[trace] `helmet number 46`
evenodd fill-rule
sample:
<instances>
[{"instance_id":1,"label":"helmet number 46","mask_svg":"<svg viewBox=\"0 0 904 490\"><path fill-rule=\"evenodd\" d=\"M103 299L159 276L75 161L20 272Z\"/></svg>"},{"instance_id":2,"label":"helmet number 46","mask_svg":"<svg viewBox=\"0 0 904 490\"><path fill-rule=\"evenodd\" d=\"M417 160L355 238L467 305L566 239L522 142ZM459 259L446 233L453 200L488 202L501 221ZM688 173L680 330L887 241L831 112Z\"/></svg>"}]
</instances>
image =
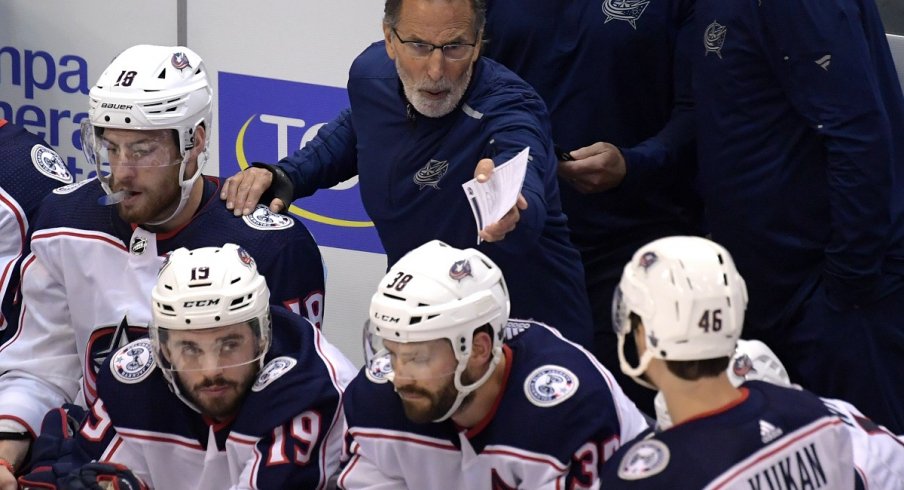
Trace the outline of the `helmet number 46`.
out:
<instances>
[{"instance_id":1,"label":"helmet number 46","mask_svg":"<svg viewBox=\"0 0 904 490\"><path fill-rule=\"evenodd\" d=\"M719 332L722 328L722 309L716 309L714 310L705 310L698 324L699 327L703 329L706 333L711 332Z\"/></svg>"}]
</instances>

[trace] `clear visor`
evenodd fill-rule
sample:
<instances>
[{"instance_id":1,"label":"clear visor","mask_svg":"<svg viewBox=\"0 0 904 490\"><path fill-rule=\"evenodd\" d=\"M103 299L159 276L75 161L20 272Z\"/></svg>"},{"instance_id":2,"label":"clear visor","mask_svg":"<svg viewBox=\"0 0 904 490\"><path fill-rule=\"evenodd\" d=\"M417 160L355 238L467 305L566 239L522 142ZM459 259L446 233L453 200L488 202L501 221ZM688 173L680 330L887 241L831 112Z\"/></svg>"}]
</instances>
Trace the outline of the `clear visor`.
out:
<instances>
[{"instance_id":1,"label":"clear visor","mask_svg":"<svg viewBox=\"0 0 904 490\"><path fill-rule=\"evenodd\" d=\"M394 342L384 342L378 336L374 336L373 341L376 352L366 363L368 377L376 381L392 381L396 383L421 382L451 377L455 373L458 363L453 354L450 343L447 339L441 339L423 342L400 343Z\"/></svg>"},{"instance_id":2,"label":"clear visor","mask_svg":"<svg viewBox=\"0 0 904 490\"><path fill-rule=\"evenodd\" d=\"M182 160L181 156L173 154L173 148L179 146L173 144L171 130L142 131L133 133L127 138L105 138L103 134L105 128L98 128L86 120L81 123L81 139L84 152L90 164L97 167L109 165L114 166L143 167L167 167L180 164Z\"/></svg>"},{"instance_id":3,"label":"clear visor","mask_svg":"<svg viewBox=\"0 0 904 490\"><path fill-rule=\"evenodd\" d=\"M195 330L177 330L157 327L151 331L164 368L179 372L220 370L245 365L259 361L266 353L266 341L259 328L250 322L235 325Z\"/></svg>"},{"instance_id":4,"label":"clear visor","mask_svg":"<svg viewBox=\"0 0 904 490\"><path fill-rule=\"evenodd\" d=\"M629 318L629 313L626 305L624 301L624 296L620 285L615 290L612 300L611 319L612 327L616 334L620 334L625 335L629 333L631 329Z\"/></svg>"}]
</instances>

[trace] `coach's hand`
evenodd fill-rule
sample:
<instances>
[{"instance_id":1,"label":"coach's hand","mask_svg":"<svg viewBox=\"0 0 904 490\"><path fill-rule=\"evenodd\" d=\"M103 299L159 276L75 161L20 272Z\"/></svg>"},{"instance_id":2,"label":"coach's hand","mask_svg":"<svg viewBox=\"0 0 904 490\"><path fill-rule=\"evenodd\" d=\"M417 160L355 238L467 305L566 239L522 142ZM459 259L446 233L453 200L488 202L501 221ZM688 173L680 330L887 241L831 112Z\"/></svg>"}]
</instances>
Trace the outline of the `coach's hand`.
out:
<instances>
[{"instance_id":1,"label":"coach's hand","mask_svg":"<svg viewBox=\"0 0 904 490\"><path fill-rule=\"evenodd\" d=\"M220 198L226 201L226 207L234 212L235 216L249 215L257 205L263 195L268 194L272 184L275 188L269 194L273 196L267 204L272 212L280 212L284 210L291 199L291 182L283 182L287 177L274 184L274 166L253 166L228 178L223 185Z\"/></svg>"},{"instance_id":2,"label":"coach's hand","mask_svg":"<svg viewBox=\"0 0 904 490\"><path fill-rule=\"evenodd\" d=\"M485 227L479 233L480 238L488 242L492 242L499 241L505 238L506 234L513 231L520 219L520 211L527 209L528 205L527 201L522 194L519 193L516 203L500 220ZM495 166L493 160L487 158L480 160L475 170L475 179L480 183L485 183L492 177Z\"/></svg>"}]
</instances>

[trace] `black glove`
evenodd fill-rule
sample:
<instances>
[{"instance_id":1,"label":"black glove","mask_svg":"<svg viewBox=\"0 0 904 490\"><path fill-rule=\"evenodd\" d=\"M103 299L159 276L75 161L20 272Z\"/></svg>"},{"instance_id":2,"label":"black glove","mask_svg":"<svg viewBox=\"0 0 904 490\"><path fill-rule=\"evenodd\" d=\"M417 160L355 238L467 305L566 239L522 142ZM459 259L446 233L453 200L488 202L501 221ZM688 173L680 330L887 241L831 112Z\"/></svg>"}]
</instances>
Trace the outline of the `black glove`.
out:
<instances>
[{"instance_id":1,"label":"black glove","mask_svg":"<svg viewBox=\"0 0 904 490\"><path fill-rule=\"evenodd\" d=\"M71 472L59 481L59 488L67 490L148 490L148 487L125 466L112 463L89 463Z\"/></svg>"},{"instance_id":2,"label":"black glove","mask_svg":"<svg viewBox=\"0 0 904 490\"><path fill-rule=\"evenodd\" d=\"M287 210L293 201L294 190L294 186L287 174L282 169L277 166L260 162L254 162L251 166L265 169L271 172L273 179L269 188L263 193L260 203L269 206L274 198L282 200Z\"/></svg>"}]
</instances>

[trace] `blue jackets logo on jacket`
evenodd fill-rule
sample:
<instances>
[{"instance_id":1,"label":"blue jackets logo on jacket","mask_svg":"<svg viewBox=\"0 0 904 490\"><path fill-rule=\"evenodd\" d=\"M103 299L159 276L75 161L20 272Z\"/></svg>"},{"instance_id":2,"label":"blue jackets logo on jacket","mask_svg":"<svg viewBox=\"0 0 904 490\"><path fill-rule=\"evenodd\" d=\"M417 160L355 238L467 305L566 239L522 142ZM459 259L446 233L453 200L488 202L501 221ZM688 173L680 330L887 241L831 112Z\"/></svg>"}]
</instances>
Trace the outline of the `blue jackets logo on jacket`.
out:
<instances>
[{"instance_id":1,"label":"blue jackets logo on jacket","mask_svg":"<svg viewBox=\"0 0 904 490\"><path fill-rule=\"evenodd\" d=\"M417 171L413 178L414 183L418 185L420 190L427 186L439 190L438 184L445 174L449 165L448 160L439 161L432 158L425 166Z\"/></svg>"},{"instance_id":2,"label":"blue jackets logo on jacket","mask_svg":"<svg viewBox=\"0 0 904 490\"><path fill-rule=\"evenodd\" d=\"M641 16L650 2L649 0L603 0L602 9L606 17L605 24L612 20L621 20L627 22L636 30L636 22Z\"/></svg>"},{"instance_id":3,"label":"blue jackets logo on jacket","mask_svg":"<svg viewBox=\"0 0 904 490\"><path fill-rule=\"evenodd\" d=\"M725 41L727 33L727 27L720 24L716 21L714 21L705 29L704 40L704 46L706 50L705 56L711 52L715 53L720 59L722 58L721 51Z\"/></svg>"}]
</instances>

